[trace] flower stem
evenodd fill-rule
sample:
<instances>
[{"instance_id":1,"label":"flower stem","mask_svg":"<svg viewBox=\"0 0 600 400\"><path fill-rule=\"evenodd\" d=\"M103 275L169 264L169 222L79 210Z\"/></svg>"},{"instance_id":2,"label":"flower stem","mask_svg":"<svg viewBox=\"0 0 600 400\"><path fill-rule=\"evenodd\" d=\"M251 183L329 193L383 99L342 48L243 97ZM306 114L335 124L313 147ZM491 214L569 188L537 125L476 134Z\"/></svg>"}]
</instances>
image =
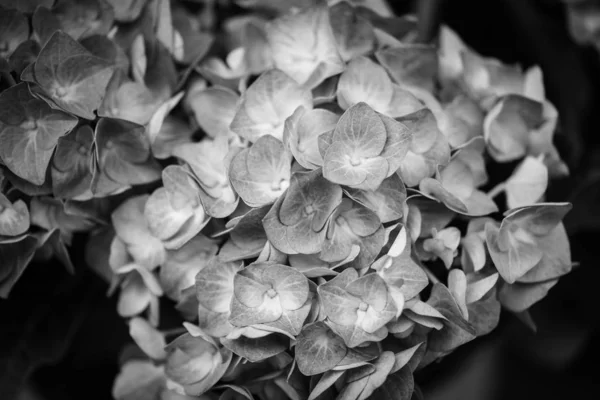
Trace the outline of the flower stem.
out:
<instances>
[{"instance_id":1,"label":"flower stem","mask_svg":"<svg viewBox=\"0 0 600 400\"><path fill-rule=\"evenodd\" d=\"M506 189L506 183L504 182L502 182L491 189L487 194L489 197L493 199Z\"/></svg>"},{"instance_id":2,"label":"flower stem","mask_svg":"<svg viewBox=\"0 0 600 400\"><path fill-rule=\"evenodd\" d=\"M433 42L437 38L442 18L442 10L445 0L419 0L417 3L418 27L418 42L427 44Z\"/></svg>"},{"instance_id":3,"label":"flower stem","mask_svg":"<svg viewBox=\"0 0 600 400\"><path fill-rule=\"evenodd\" d=\"M439 279L433 274L429 268L424 265L421 265L421 266L425 272L431 282L435 284L436 283L441 283Z\"/></svg>"}]
</instances>

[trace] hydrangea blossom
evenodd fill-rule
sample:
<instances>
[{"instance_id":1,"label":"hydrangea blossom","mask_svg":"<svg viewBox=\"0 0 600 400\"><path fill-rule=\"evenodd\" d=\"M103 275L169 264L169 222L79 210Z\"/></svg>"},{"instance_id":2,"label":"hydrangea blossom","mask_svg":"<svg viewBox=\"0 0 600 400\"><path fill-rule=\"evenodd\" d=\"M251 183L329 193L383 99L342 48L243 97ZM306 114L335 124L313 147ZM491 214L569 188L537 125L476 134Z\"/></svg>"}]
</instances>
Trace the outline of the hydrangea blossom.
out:
<instances>
[{"instance_id":1,"label":"hydrangea blossom","mask_svg":"<svg viewBox=\"0 0 600 400\"><path fill-rule=\"evenodd\" d=\"M1 29L0 64L16 83L0 81L0 295L6 297L33 257L56 256L70 271L75 268L67 252L74 236L89 231L86 260L118 296L117 311L127 321L132 339L144 355L125 360L112 390L115 399L151 399L318 398L322 395L348 400L391 397L410 399L414 388L413 373L496 327L501 309L523 314L573 268L567 234L561 221L572 205L546 202L545 193L551 178L569 173L552 141L559 113L546 97L540 68L524 70L475 53L448 27L440 29L439 48L415 42L415 22L407 18L407 33L391 30L395 18L381 2L337 1L236 1L247 13L224 20L222 34L210 33L211 1L198 19L183 2L163 0L151 2L90 0L83 2L66 1L33 10L0 8L0 21L15 20ZM486 172L496 164L519 165L500 183ZM179 317L162 318L165 306L174 308ZM165 327L174 320L180 328Z\"/></svg>"}]
</instances>

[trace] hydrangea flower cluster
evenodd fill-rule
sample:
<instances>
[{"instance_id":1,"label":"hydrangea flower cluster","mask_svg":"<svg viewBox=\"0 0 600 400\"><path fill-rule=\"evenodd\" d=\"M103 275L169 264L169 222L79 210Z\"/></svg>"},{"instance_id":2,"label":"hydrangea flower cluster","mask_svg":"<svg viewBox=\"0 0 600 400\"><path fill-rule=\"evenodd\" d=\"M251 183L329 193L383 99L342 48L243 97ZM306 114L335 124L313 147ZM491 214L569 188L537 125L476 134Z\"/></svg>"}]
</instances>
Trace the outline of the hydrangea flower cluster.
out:
<instances>
[{"instance_id":1,"label":"hydrangea flower cluster","mask_svg":"<svg viewBox=\"0 0 600 400\"><path fill-rule=\"evenodd\" d=\"M74 233L88 232L86 263L110 283L110 292L118 295L118 313L128 321L131 336L144 355L127 358L113 388L115 399L392 399L419 398L412 373L497 327L501 307L531 322L527 309L542 298L572 266L568 237L561 221L571 204L543 202L549 179L569 174L552 141L559 114L545 96L541 70L535 66L526 71L477 54L446 26L435 45L415 42L416 19L392 15L382 1L237 1L251 12L225 19L218 35L208 31L215 22L213 3L207 1L198 17L180 1L71 0L52 2L1 2L0 69L5 89L0 94L0 261L0 294L6 297L31 258L56 256L72 271L68 248ZM183 324L178 336L162 328L160 303L176 307ZM498 163L513 168L500 181L490 182L487 170Z\"/></svg>"}]
</instances>

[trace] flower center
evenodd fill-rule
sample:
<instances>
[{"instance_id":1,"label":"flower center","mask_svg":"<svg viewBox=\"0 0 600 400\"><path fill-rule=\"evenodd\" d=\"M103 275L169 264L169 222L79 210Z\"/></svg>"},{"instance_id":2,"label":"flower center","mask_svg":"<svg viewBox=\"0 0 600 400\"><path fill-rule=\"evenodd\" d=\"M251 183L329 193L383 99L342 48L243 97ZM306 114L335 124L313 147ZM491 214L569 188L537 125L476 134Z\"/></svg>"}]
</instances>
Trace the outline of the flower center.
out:
<instances>
[{"instance_id":1,"label":"flower center","mask_svg":"<svg viewBox=\"0 0 600 400\"><path fill-rule=\"evenodd\" d=\"M363 161L363 159L354 155L348 157L351 165L354 167L361 165Z\"/></svg>"},{"instance_id":2,"label":"flower center","mask_svg":"<svg viewBox=\"0 0 600 400\"><path fill-rule=\"evenodd\" d=\"M280 180L272 182L272 183L271 187L272 191L282 191L288 188L289 186L289 182L285 179L280 179Z\"/></svg>"},{"instance_id":3,"label":"flower center","mask_svg":"<svg viewBox=\"0 0 600 400\"><path fill-rule=\"evenodd\" d=\"M57 87L54 91L54 93L55 97L62 98L66 96L68 92L68 89L64 87Z\"/></svg>"},{"instance_id":4,"label":"flower center","mask_svg":"<svg viewBox=\"0 0 600 400\"><path fill-rule=\"evenodd\" d=\"M8 51L9 46L8 41L0 41L0 53L3 53Z\"/></svg>"},{"instance_id":5,"label":"flower center","mask_svg":"<svg viewBox=\"0 0 600 400\"><path fill-rule=\"evenodd\" d=\"M359 310L365 312L366 312L368 308L368 304L364 302L361 302L359 305Z\"/></svg>"},{"instance_id":6,"label":"flower center","mask_svg":"<svg viewBox=\"0 0 600 400\"><path fill-rule=\"evenodd\" d=\"M269 298L273 298L277 296L277 291L276 293L275 289L271 288L272 289L269 289L266 293Z\"/></svg>"},{"instance_id":7,"label":"flower center","mask_svg":"<svg viewBox=\"0 0 600 400\"><path fill-rule=\"evenodd\" d=\"M80 145L77 150L80 155L85 155L87 154L87 150L86 146L82 145Z\"/></svg>"},{"instance_id":8,"label":"flower center","mask_svg":"<svg viewBox=\"0 0 600 400\"><path fill-rule=\"evenodd\" d=\"M37 122L34 120L28 119L20 124L20 127L25 130L28 131L32 131L36 129L37 127Z\"/></svg>"},{"instance_id":9,"label":"flower center","mask_svg":"<svg viewBox=\"0 0 600 400\"><path fill-rule=\"evenodd\" d=\"M306 215L312 215L315 211L314 206L313 208L312 204L310 204L305 206L304 211Z\"/></svg>"}]
</instances>

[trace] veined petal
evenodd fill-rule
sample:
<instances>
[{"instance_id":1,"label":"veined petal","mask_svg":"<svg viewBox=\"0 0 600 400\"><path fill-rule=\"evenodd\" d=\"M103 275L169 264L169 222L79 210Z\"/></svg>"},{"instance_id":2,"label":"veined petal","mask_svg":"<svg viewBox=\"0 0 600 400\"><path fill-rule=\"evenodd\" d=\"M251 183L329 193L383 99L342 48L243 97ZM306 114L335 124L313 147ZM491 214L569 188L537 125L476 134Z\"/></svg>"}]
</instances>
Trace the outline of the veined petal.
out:
<instances>
[{"instance_id":1,"label":"veined petal","mask_svg":"<svg viewBox=\"0 0 600 400\"><path fill-rule=\"evenodd\" d=\"M242 97L240 105L230 125L232 131L253 142L261 136L268 134L282 139L285 120L300 106L312 110L312 96L310 91L302 87L295 81L279 69L272 69L262 74L247 90Z\"/></svg>"},{"instance_id":2,"label":"veined petal","mask_svg":"<svg viewBox=\"0 0 600 400\"><path fill-rule=\"evenodd\" d=\"M268 41L270 45L275 66L290 75L297 82L311 89L328 77L340 73L344 67L344 63L338 52L334 35L330 24L327 6L323 5L309 8L296 13L283 16L270 23L266 29Z\"/></svg>"}]
</instances>

